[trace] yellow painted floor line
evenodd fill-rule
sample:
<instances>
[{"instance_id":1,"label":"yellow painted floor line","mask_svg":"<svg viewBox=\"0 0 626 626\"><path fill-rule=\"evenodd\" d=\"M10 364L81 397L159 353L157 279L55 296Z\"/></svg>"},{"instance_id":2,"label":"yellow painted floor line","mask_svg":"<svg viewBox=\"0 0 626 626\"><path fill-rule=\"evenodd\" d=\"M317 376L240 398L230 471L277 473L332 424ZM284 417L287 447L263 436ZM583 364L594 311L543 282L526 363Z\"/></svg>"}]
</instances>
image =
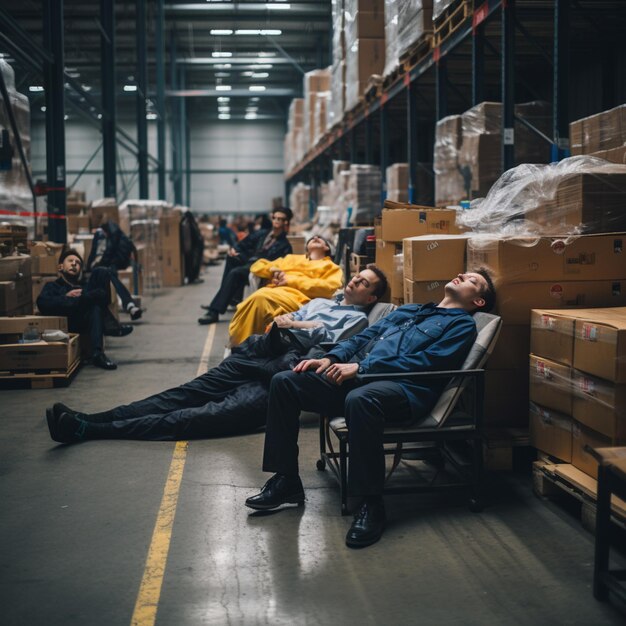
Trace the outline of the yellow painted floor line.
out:
<instances>
[{"instance_id":1,"label":"yellow painted floor line","mask_svg":"<svg viewBox=\"0 0 626 626\"><path fill-rule=\"evenodd\" d=\"M175 447L149 549L143 576L131 622L131 626L153 626L155 622L165 569L167 561L179 493L187 454L188 442L184 441L178 441ZM206 372L210 353L215 335L216 325L210 325L197 373L198 376Z\"/></svg>"}]
</instances>

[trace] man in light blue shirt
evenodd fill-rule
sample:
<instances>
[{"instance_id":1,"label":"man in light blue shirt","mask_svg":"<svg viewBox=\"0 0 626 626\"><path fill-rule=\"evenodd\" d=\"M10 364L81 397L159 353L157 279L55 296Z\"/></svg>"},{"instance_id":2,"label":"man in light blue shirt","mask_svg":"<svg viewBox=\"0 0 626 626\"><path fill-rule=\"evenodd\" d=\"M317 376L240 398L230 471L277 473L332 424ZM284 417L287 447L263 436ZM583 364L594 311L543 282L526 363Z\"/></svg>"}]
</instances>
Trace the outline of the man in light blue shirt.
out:
<instances>
[{"instance_id":1,"label":"man in light blue shirt","mask_svg":"<svg viewBox=\"0 0 626 626\"><path fill-rule=\"evenodd\" d=\"M251 337L239 346L218 366L185 384L138 401L96 414L77 412L59 403L46 412L51 438L58 442L67 443L88 439L178 440L240 434L257 429L265 424L270 380L275 373L290 369L319 341L335 341L348 334L353 334L367 327L367 310L387 290L386 276L376 267L371 265L352 278L345 288L343 301L315 299L294 314L279 316L268 333Z\"/></svg>"}]
</instances>

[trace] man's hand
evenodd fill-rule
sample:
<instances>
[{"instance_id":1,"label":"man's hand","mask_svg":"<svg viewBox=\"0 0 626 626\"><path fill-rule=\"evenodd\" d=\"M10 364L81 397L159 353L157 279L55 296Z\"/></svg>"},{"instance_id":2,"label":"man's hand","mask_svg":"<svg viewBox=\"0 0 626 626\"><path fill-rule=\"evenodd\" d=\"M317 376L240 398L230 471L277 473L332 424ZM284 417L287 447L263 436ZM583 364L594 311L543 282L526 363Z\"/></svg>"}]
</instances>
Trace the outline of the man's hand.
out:
<instances>
[{"instance_id":1,"label":"man's hand","mask_svg":"<svg viewBox=\"0 0 626 626\"><path fill-rule=\"evenodd\" d=\"M298 363L292 370L299 373L315 368L315 373L320 374L327 370L331 364L331 360L328 358L324 358L320 359L310 359L304 360Z\"/></svg>"},{"instance_id":2,"label":"man's hand","mask_svg":"<svg viewBox=\"0 0 626 626\"><path fill-rule=\"evenodd\" d=\"M80 297L82 294L82 288L77 288L79 289L74 289L68 292L67 292L66 296L71 297Z\"/></svg>"},{"instance_id":3,"label":"man's hand","mask_svg":"<svg viewBox=\"0 0 626 626\"><path fill-rule=\"evenodd\" d=\"M287 281L285 273L282 271L275 271L272 279L272 283L273 285L278 287L287 285Z\"/></svg>"},{"instance_id":4,"label":"man's hand","mask_svg":"<svg viewBox=\"0 0 626 626\"><path fill-rule=\"evenodd\" d=\"M278 315L275 319L274 317L274 322L278 327L283 328L293 328L294 324L293 320L289 314Z\"/></svg>"},{"instance_id":5,"label":"man's hand","mask_svg":"<svg viewBox=\"0 0 626 626\"><path fill-rule=\"evenodd\" d=\"M229 257L235 257L239 256L239 252L233 247L230 247L227 253Z\"/></svg>"},{"instance_id":6,"label":"man's hand","mask_svg":"<svg viewBox=\"0 0 626 626\"><path fill-rule=\"evenodd\" d=\"M340 385L345 381L355 378L357 375L359 366L358 363L334 363L327 369L325 374L327 379L335 384Z\"/></svg>"}]
</instances>

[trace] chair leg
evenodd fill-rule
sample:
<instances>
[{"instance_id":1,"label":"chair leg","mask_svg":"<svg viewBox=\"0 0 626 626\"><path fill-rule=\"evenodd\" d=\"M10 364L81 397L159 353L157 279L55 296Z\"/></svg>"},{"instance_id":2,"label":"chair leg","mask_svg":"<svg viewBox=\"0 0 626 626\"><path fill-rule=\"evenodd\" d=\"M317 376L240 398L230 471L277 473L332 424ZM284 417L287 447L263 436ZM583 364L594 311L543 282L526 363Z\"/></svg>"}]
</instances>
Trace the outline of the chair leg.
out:
<instances>
[{"instance_id":1,"label":"chair leg","mask_svg":"<svg viewBox=\"0 0 626 626\"><path fill-rule=\"evenodd\" d=\"M348 506L347 501L348 497L347 474L347 443L346 439L342 437L340 440L340 484L341 506L341 515L348 515Z\"/></svg>"},{"instance_id":2,"label":"chair leg","mask_svg":"<svg viewBox=\"0 0 626 626\"><path fill-rule=\"evenodd\" d=\"M472 481L471 494L469 502L470 511L475 512L480 512L484 509L483 490L483 475L484 471L483 464L483 440L480 436L473 439L472 464Z\"/></svg>"},{"instance_id":3,"label":"chair leg","mask_svg":"<svg viewBox=\"0 0 626 626\"><path fill-rule=\"evenodd\" d=\"M326 431L328 428L328 416L320 415L319 435L319 439L320 457L316 463L317 470L321 471L325 470L326 466Z\"/></svg>"}]
</instances>

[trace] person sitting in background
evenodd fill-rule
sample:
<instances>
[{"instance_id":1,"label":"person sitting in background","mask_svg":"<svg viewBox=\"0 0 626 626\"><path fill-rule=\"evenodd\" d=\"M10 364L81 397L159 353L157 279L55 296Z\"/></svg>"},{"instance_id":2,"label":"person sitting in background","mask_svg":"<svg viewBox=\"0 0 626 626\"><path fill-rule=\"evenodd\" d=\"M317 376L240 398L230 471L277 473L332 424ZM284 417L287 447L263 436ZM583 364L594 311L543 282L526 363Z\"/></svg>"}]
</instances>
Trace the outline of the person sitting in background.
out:
<instances>
[{"instance_id":1,"label":"person sitting in background","mask_svg":"<svg viewBox=\"0 0 626 626\"><path fill-rule=\"evenodd\" d=\"M301 361L293 370L279 373L271 381L263 464L263 471L274 473L259 493L246 499L245 505L256 510L272 510L287 504L304 504L304 492L298 469L298 445L299 417L302 410L322 413L329 416L345 416L349 434L349 458L348 487L350 495L361 497L362 502L346 537L348 547L365 547L379 540L384 530L385 512L382 494L385 477L385 461L383 438L385 424L424 418L435 404L447 381L424 383L398 378L368 382L358 377L363 374L393 374L426 371L454 370L461 366L476 337L476 324L470 313L480 310L489 311L495 302L495 290L488 272L482 270L460 274L446 285L444 299L438 304L408 304L400 307L362 332L338 344L322 358Z\"/></svg>"},{"instance_id":2,"label":"person sitting in background","mask_svg":"<svg viewBox=\"0 0 626 626\"><path fill-rule=\"evenodd\" d=\"M135 246L116 223L108 221L95 231L90 254L85 267L86 274L92 272L95 268L102 267L110 269L110 280L116 292L121 298L123 310L129 314L133 321L141 318L143 311L135 302L128 290L119 279L117 274L118 270L123 270L129 267L132 257L137 254Z\"/></svg>"},{"instance_id":3,"label":"person sitting in background","mask_svg":"<svg viewBox=\"0 0 626 626\"><path fill-rule=\"evenodd\" d=\"M219 315L225 313L228 306L236 298L240 298L247 283L251 265L260 258L273 260L291 253L292 249L286 235L292 215L291 210L287 208L275 209L272 215L272 230L259 230L229 249L223 273L221 285L209 306L203 305L207 312L204 316L198 319L199 324L209 324L216 323L219 319Z\"/></svg>"},{"instance_id":4,"label":"person sitting in background","mask_svg":"<svg viewBox=\"0 0 626 626\"><path fill-rule=\"evenodd\" d=\"M268 285L255 291L238 306L229 326L230 341L232 346L237 346L251 335L262 333L273 319L296 310L313 298L330 298L341 285L343 280L342 269L330 259L330 245L321 237L315 236L306 241L306 255L289 255L272 261L261 258L251 266L250 271L261 278L271 280Z\"/></svg>"},{"instance_id":5,"label":"person sitting in background","mask_svg":"<svg viewBox=\"0 0 626 626\"><path fill-rule=\"evenodd\" d=\"M263 213L255 215L254 220L248 223L248 233L252 234L258 230L271 228L271 221L266 213Z\"/></svg>"},{"instance_id":6,"label":"person sitting in background","mask_svg":"<svg viewBox=\"0 0 626 626\"><path fill-rule=\"evenodd\" d=\"M88 280L81 279L83 259L74 249L68 249L61 254L59 260L59 279L44 286L37 300L37 306L42 315L63 316L68 317L68 327L71 332L88 335L92 349L91 364L107 370L117 369L117 365L106 356L103 345L103 335L124 336L132 332L133 327L129 325L119 325L109 310L111 274L109 269L102 267L95 267Z\"/></svg>"},{"instance_id":7,"label":"person sitting in background","mask_svg":"<svg viewBox=\"0 0 626 626\"><path fill-rule=\"evenodd\" d=\"M51 437L56 441L66 443L89 439L173 440L241 434L255 430L264 425L266 417L269 382L274 373L292 368L304 354L319 341L336 341L347 334L356 332L367 325L366 311L386 292L387 278L376 266L370 265L351 280L346 287L342 299L315 299L284 320L277 319L268 334L250 337L219 365L188 383L127 405L92 415L77 412L59 403L46 412Z\"/></svg>"},{"instance_id":8,"label":"person sitting in background","mask_svg":"<svg viewBox=\"0 0 626 626\"><path fill-rule=\"evenodd\" d=\"M237 237L232 229L228 227L226 219L220 218L219 223L218 235L219 235L220 244L227 245L231 248L237 246Z\"/></svg>"}]
</instances>

